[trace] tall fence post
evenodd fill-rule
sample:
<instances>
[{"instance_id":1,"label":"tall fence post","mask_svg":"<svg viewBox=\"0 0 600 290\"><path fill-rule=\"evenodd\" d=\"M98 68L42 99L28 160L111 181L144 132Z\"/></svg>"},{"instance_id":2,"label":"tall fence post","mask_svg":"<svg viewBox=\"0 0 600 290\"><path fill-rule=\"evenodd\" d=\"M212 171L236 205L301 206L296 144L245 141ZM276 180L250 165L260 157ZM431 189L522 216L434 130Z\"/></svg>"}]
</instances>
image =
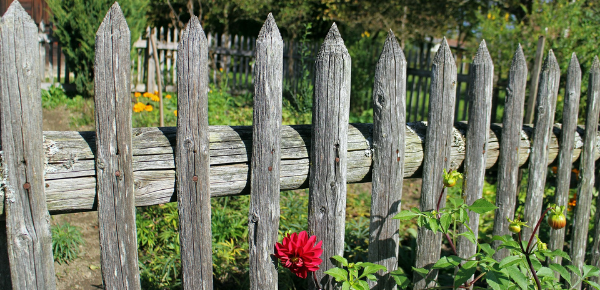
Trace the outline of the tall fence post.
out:
<instances>
[{"instance_id":1,"label":"tall fence post","mask_svg":"<svg viewBox=\"0 0 600 290\"><path fill-rule=\"evenodd\" d=\"M583 148L581 155L580 168L580 186L578 191L577 204L575 208L570 254L571 260L571 264L577 267L581 272L584 261L588 236L588 229L590 218L590 209L592 200L594 185L594 172L595 168L594 151L597 150L596 143L596 136L599 118L600 108L600 63L597 56L594 59L589 75L587 104L586 113L586 127ZM573 273L571 277L571 281L577 281L577 276ZM582 284L577 284L574 289L580 289ZM596 227L600 226L596 223ZM598 235L594 238L598 239Z\"/></svg>"},{"instance_id":2,"label":"tall fence post","mask_svg":"<svg viewBox=\"0 0 600 290\"><path fill-rule=\"evenodd\" d=\"M470 70L470 78L471 84L469 92L468 117L468 127L466 137L466 154L464 162L464 172L463 195L466 196L466 204L470 205L474 202L482 197L486 165L486 151L488 151L489 130L491 121L492 99L494 75L494 66L491 58L486 46L485 40L483 40L471 65ZM460 257L467 259L476 253L477 246L463 236L459 236L457 240L457 251ZM479 218L479 214L470 211L467 225L473 232L475 239L478 237ZM459 228L461 232L467 231L464 225Z\"/></svg>"},{"instance_id":3,"label":"tall fence post","mask_svg":"<svg viewBox=\"0 0 600 290\"><path fill-rule=\"evenodd\" d=\"M18 1L14 1L3 16L0 23L0 109L2 156L2 189L4 196L6 227L0 230L6 232L6 238L11 279L13 289L56 289L56 282L54 264L52 253L52 241L44 185L44 163L41 97L41 81L39 72L40 58L38 42L38 28Z\"/></svg>"},{"instance_id":4,"label":"tall fence post","mask_svg":"<svg viewBox=\"0 0 600 290\"><path fill-rule=\"evenodd\" d=\"M96 132L96 182L100 236L102 277L105 289L140 289L140 279L138 267L137 238L136 234L134 185L132 159L132 134L130 80L130 32L118 2L115 2L107 13L96 34L96 47L94 73L95 77L95 110Z\"/></svg>"},{"instance_id":5,"label":"tall fence post","mask_svg":"<svg viewBox=\"0 0 600 290\"><path fill-rule=\"evenodd\" d=\"M574 139L576 134L579 103L581 88L581 71L578 59L575 53L573 53L568 69L564 99L563 114L563 121L560 134L558 163L556 187L555 192L555 204L562 206L567 206L568 202L572 165L572 158L574 147ZM564 241L565 232L565 228L555 230L551 228L548 246L550 250L562 250ZM561 264L562 258L557 255L552 261ZM594 168L594 161L592 161L591 168ZM560 275L556 273L556 278L559 279Z\"/></svg>"},{"instance_id":6,"label":"tall fence post","mask_svg":"<svg viewBox=\"0 0 600 290\"><path fill-rule=\"evenodd\" d=\"M394 33L390 30L384 44L382 52L376 66L373 94L373 160L372 183L372 197L370 223L369 261L385 266L389 272L396 270L398 266L399 232L400 220L391 219L401 210L402 184L403 186L406 119L406 60ZM382 277L380 272L377 283L370 281L371 289L396 289L396 284L393 278L387 274Z\"/></svg>"},{"instance_id":7,"label":"tall fence post","mask_svg":"<svg viewBox=\"0 0 600 290\"><path fill-rule=\"evenodd\" d=\"M543 36L539 36L537 46L533 69L530 80L530 92L529 97L527 101L527 105L525 115L525 124L531 124L534 120L534 116L536 103L536 99L538 91L538 86L540 75L540 70L541 70L544 51L545 37Z\"/></svg>"},{"instance_id":8,"label":"tall fence post","mask_svg":"<svg viewBox=\"0 0 600 290\"><path fill-rule=\"evenodd\" d=\"M192 16L182 35L178 48L177 68L178 82L178 110L176 160L176 176L178 203L180 222L179 226L184 289L197 289L208 290L213 289L212 262L212 243L211 224L209 142L208 119L208 47L206 38L197 16Z\"/></svg>"},{"instance_id":9,"label":"tall fence post","mask_svg":"<svg viewBox=\"0 0 600 290\"><path fill-rule=\"evenodd\" d=\"M426 139L427 141L424 145L423 176L423 182L420 201L420 210L425 211L435 209L439 197L443 189L443 169L451 166L451 152L450 148L454 137L453 126L457 76L457 71L455 62L445 37L433 61ZM435 233L421 226L418 230L415 268L431 267L439 259L441 250L441 233ZM425 278L415 273L413 280L416 289L422 289L435 286L434 282L428 283ZM426 279L436 279L437 271L433 270ZM442 197L440 207L444 207L446 198ZM443 195L445 196L445 189Z\"/></svg>"},{"instance_id":10,"label":"tall fence post","mask_svg":"<svg viewBox=\"0 0 600 290\"><path fill-rule=\"evenodd\" d=\"M316 273L324 289L333 289L334 281L322 273L334 266L329 258L335 255L343 255L344 244L346 202L347 142L349 112L351 60L337 27L334 22L323 43L315 63L315 80L310 157L310 166L308 222L309 233L323 241L323 263Z\"/></svg>"},{"instance_id":11,"label":"tall fence post","mask_svg":"<svg viewBox=\"0 0 600 290\"><path fill-rule=\"evenodd\" d=\"M493 236L497 235L501 236L509 234L509 224L507 218L514 219L514 215L519 183L518 179L520 147L527 76L528 72L526 62L520 43L513 58L508 78L508 85L506 91L505 105L500 143L500 148L498 164L498 179L496 197L496 207L494 221ZM495 260L500 261L509 255L509 249L497 249L501 242L496 241L493 246L497 251L494 255Z\"/></svg>"},{"instance_id":12,"label":"tall fence post","mask_svg":"<svg viewBox=\"0 0 600 290\"><path fill-rule=\"evenodd\" d=\"M545 61L541 74L537 99L535 122L531 152L529 158L529 173L527 193L524 212L524 222L528 223L529 227L524 227L522 234L523 240L529 240L533 232L534 227L541 215L548 162L548 146L552 134L555 108L556 108L556 101L559 87L560 71L557 61L551 49Z\"/></svg>"},{"instance_id":13,"label":"tall fence post","mask_svg":"<svg viewBox=\"0 0 600 290\"><path fill-rule=\"evenodd\" d=\"M258 290L265 289L278 289L278 284L277 270L271 258L275 244L278 240L278 234L280 211L280 183L281 143L283 64L283 41L273 17L270 12L256 40L254 87L255 85L253 120L251 175L251 195L248 222L249 228L250 288Z\"/></svg>"}]
</instances>

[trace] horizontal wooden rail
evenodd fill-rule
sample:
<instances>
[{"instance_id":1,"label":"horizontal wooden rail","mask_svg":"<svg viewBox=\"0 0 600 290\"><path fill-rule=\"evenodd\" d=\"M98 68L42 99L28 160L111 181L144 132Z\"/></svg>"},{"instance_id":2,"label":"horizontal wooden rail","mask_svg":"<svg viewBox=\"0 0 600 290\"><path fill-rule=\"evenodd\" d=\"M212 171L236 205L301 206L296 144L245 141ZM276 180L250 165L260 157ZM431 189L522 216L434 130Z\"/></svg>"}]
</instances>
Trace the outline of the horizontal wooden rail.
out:
<instances>
[{"instance_id":1,"label":"horizontal wooden rail","mask_svg":"<svg viewBox=\"0 0 600 290\"><path fill-rule=\"evenodd\" d=\"M57 131L44 131L44 146L47 163L45 169L46 177L45 185L48 209L52 214L96 210L96 183L94 162L95 142L95 132ZM176 201L174 186L175 182L174 152L176 133L176 127L163 128L133 128L133 159L136 206L145 206ZM210 179L211 193L212 197L245 194L249 194L248 169L248 161L252 146L252 126L210 126L210 154L211 174ZM308 149L310 145L311 125L282 126L281 160L281 190L308 188ZM371 178L371 154L372 124L353 124L349 126L348 145L348 183L370 182ZM426 130L426 122L416 122L407 124L404 178L419 178L423 157L423 142ZM451 164L453 168L460 167L464 158L466 123L460 122L455 125ZM489 141L486 168L492 168L498 160L499 141L497 135L501 134L501 126L493 123ZM519 163L522 167L527 160L530 150L532 126L524 125L521 135ZM556 136L560 135L560 125L556 124L549 146L548 165L555 161L558 152L558 142ZM573 162L578 159L581 151L584 128L579 126L575 139ZM595 150L595 160L600 157L599 150ZM0 214L4 214L3 203L0 203ZM597 136L597 149L600 143L600 136Z\"/></svg>"}]
</instances>

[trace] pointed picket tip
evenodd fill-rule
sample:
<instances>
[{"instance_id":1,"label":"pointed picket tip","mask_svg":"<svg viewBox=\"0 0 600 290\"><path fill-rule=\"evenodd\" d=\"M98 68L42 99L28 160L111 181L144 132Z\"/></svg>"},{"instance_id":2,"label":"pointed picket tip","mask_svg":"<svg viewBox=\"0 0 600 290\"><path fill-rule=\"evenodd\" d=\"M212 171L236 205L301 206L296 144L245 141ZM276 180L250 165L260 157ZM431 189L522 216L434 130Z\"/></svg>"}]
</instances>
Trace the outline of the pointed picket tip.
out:
<instances>
[{"instance_id":1,"label":"pointed picket tip","mask_svg":"<svg viewBox=\"0 0 600 290\"><path fill-rule=\"evenodd\" d=\"M552 49L550 49L547 57L544 63L542 70L544 71L548 71L552 70L555 71L559 71L560 69L557 61Z\"/></svg>"},{"instance_id":2,"label":"pointed picket tip","mask_svg":"<svg viewBox=\"0 0 600 290\"><path fill-rule=\"evenodd\" d=\"M600 73L600 61L598 57L599 56L595 56L593 60L592 67L591 65L590 72L599 73Z\"/></svg>"},{"instance_id":3,"label":"pointed picket tip","mask_svg":"<svg viewBox=\"0 0 600 290\"><path fill-rule=\"evenodd\" d=\"M473 61L473 64L477 64L486 63L492 64L492 60L488 50L486 44L485 40L482 40L478 49L476 53L476 55Z\"/></svg>"},{"instance_id":4,"label":"pointed picket tip","mask_svg":"<svg viewBox=\"0 0 600 290\"><path fill-rule=\"evenodd\" d=\"M273 38L282 39L281 35L275 20L272 14L273 13L269 13L266 20L263 25L259 33L258 39L263 38L269 37Z\"/></svg>"},{"instance_id":5,"label":"pointed picket tip","mask_svg":"<svg viewBox=\"0 0 600 290\"><path fill-rule=\"evenodd\" d=\"M114 31L116 27L121 31L125 31L129 32L129 29L126 20L118 2L115 2L106 14L100 26L97 31L97 34L101 33Z\"/></svg>"},{"instance_id":6,"label":"pointed picket tip","mask_svg":"<svg viewBox=\"0 0 600 290\"><path fill-rule=\"evenodd\" d=\"M193 30L194 31L198 31L202 34L200 35L204 35L204 32L201 25L199 20L197 16L193 15L190 19L184 30L184 33L188 33Z\"/></svg>"},{"instance_id":7,"label":"pointed picket tip","mask_svg":"<svg viewBox=\"0 0 600 290\"><path fill-rule=\"evenodd\" d=\"M22 19L23 23L25 23L28 25L32 24L30 25L36 26L34 21L31 17L25 10L22 6L19 1L15 0L11 4L3 16L3 18L13 18L17 18Z\"/></svg>"},{"instance_id":8,"label":"pointed picket tip","mask_svg":"<svg viewBox=\"0 0 600 290\"><path fill-rule=\"evenodd\" d=\"M451 63L455 65L456 65L452 53L445 37L444 37L437 52L436 53L433 60L433 64Z\"/></svg>"},{"instance_id":9,"label":"pointed picket tip","mask_svg":"<svg viewBox=\"0 0 600 290\"><path fill-rule=\"evenodd\" d=\"M385 57L395 57L396 61L405 62L406 62L405 56L391 28L388 32L388 34L384 44L382 52L382 57L379 59L383 59L385 55Z\"/></svg>"},{"instance_id":10,"label":"pointed picket tip","mask_svg":"<svg viewBox=\"0 0 600 290\"><path fill-rule=\"evenodd\" d=\"M348 51L345 45L337 26L334 22L325 38L323 44L322 44L317 57L325 53L337 53L348 54Z\"/></svg>"},{"instance_id":11,"label":"pointed picket tip","mask_svg":"<svg viewBox=\"0 0 600 290\"><path fill-rule=\"evenodd\" d=\"M514 54L511 65L510 70L513 71L519 70L525 68L523 69L527 70L526 60L524 54L521 44L519 43L517 48Z\"/></svg>"},{"instance_id":12,"label":"pointed picket tip","mask_svg":"<svg viewBox=\"0 0 600 290\"><path fill-rule=\"evenodd\" d=\"M568 69L568 73L577 73L581 74L581 71L580 64L577 57L575 52L573 52L572 55L569 65Z\"/></svg>"}]
</instances>

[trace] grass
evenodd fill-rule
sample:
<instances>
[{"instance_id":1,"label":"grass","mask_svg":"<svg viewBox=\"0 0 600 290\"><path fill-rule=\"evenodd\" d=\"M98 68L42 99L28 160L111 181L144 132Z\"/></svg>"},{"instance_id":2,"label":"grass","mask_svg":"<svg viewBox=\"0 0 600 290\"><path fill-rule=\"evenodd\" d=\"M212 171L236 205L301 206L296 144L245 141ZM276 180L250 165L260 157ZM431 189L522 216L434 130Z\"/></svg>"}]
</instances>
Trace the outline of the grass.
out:
<instances>
[{"instance_id":1,"label":"grass","mask_svg":"<svg viewBox=\"0 0 600 290\"><path fill-rule=\"evenodd\" d=\"M79 247L84 244L84 241L81 234L80 227L72 226L68 223L51 226L52 238L52 246L54 259L58 264L69 263L78 257L80 252Z\"/></svg>"}]
</instances>

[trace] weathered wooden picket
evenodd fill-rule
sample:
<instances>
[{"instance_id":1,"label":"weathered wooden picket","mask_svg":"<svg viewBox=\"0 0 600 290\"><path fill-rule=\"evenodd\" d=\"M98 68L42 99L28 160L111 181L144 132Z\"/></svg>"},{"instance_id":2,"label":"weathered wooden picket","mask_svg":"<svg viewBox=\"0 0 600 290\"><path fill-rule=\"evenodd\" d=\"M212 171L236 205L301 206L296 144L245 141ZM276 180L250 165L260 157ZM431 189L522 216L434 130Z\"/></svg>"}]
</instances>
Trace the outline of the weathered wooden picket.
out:
<instances>
[{"instance_id":1,"label":"weathered wooden picket","mask_svg":"<svg viewBox=\"0 0 600 290\"><path fill-rule=\"evenodd\" d=\"M540 216L547 166L558 160L557 204L563 205L573 163L578 161L581 177L569 251L575 265L581 267L587 246L595 162L600 157L598 127L600 92L600 63L596 57L589 73L586 127L575 125L582 76L575 54L568 70L563 125L552 125L560 75L554 54L547 56L540 79L535 126L522 125L527 69L521 47L517 48L510 71L503 124L490 124L494 66L483 41L469 72L469 122L453 123L458 76L456 64L445 39L432 62L428 122L406 123L407 61L393 33L389 33L376 67L373 94L374 124L348 124L351 60L335 23L323 43L316 60L313 125L281 126L283 43L273 16L269 15L257 39L254 75L254 122L252 127L209 126L207 109L208 75L208 41L197 18L193 17L181 36L177 49L178 124L176 128L131 128L130 32L117 2L110 8L96 36L95 95L96 132L42 132L39 63L37 28L16 0L0 21L0 108L2 151L0 221L0 289L56 289L48 214L96 210L99 216L103 282L106 289L140 289L134 207L177 201L179 206L183 288L188 289L212 289L211 215L210 197L251 193L250 211L248 215L251 289L277 289L277 273L271 257L279 223L279 191L309 187L308 231L323 240L324 262L319 274L333 266L328 257L343 253L346 197L346 183L372 182L372 198L369 261L385 265L391 271L398 267L399 223L391 218L400 211L403 178L423 177L421 210L432 210L442 187L442 172L445 167L465 171L465 192L468 203L481 197L485 169L497 168L498 185L494 234L507 234L506 217L514 218L517 189L517 170L528 163L530 175L524 219L530 222ZM442 238L421 227L417 240L417 267L429 267L440 255ZM596 226L591 250L593 264L600 267L600 228ZM395 289L393 280L382 272L377 283L371 283L372 289ZM469 257L475 250L469 243L458 242L459 255ZM549 247L563 248L564 231L552 231L557 241ZM415 289L425 288L428 282L419 276L414 278ZM318 275L326 290L334 288L326 276ZM478 216L471 216L471 227L478 228ZM599 211L593 223L600 224ZM497 252L499 259L508 253Z\"/></svg>"}]
</instances>

